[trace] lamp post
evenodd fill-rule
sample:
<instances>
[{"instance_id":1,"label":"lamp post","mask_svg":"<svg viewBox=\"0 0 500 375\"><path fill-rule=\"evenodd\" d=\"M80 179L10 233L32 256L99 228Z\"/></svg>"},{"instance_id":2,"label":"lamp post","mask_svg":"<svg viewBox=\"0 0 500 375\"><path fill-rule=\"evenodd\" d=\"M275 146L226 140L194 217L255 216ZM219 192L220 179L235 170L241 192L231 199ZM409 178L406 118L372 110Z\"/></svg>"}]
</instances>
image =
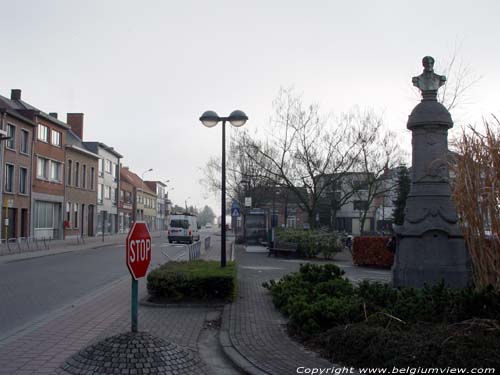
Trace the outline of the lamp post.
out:
<instances>
[{"instance_id":1,"label":"lamp post","mask_svg":"<svg viewBox=\"0 0 500 375\"><path fill-rule=\"evenodd\" d=\"M143 207L141 215L141 220L144 221L144 207L145 203L144 194L144 175L149 172L153 171L153 168L151 168L145 171L141 174L141 191L143 203Z\"/></svg>"},{"instance_id":2,"label":"lamp post","mask_svg":"<svg viewBox=\"0 0 500 375\"><path fill-rule=\"evenodd\" d=\"M234 127L240 127L244 125L248 119L247 115L243 112L239 110L235 110L227 117L219 117L215 111L205 111L200 118L203 125L210 128L215 126L218 122L222 121L222 155L221 198L221 267L226 267L226 234L225 230L226 222L226 184L225 161L225 125L228 120Z\"/></svg>"}]
</instances>

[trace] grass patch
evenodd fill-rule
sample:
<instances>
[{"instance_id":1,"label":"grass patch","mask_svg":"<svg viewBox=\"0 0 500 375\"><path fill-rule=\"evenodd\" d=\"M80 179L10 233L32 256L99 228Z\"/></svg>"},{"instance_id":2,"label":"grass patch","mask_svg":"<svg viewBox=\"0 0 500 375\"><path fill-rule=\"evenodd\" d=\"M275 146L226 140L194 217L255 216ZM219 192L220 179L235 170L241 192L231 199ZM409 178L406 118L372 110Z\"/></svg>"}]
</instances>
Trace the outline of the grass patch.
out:
<instances>
[{"instance_id":1,"label":"grass patch","mask_svg":"<svg viewBox=\"0 0 500 375\"><path fill-rule=\"evenodd\" d=\"M177 302L229 302L233 301L236 295L236 264L233 262L227 262L225 269L220 267L220 263L215 261L196 260L188 262L168 262L149 273L147 279L147 288L152 301Z\"/></svg>"},{"instance_id":2,"label":"grass patch","mask_svg":"<svg viewBox=\"0 0 500 375\"><path fill-rule=\"evenodd\" d=\"M263 285L271 291L275 306L288 318L289 332L312 347L334 362L342 362L349 366L364 367L405 367L409 366L436 367L487 367L500 368L500 292L490 288L480 290L468 289L452 289L439 285L420 289L408 288L393 288L386 284L365 282L355 285L343 277L344 272L334 265L320 265L306 264L297 272L286 275L278 282L272 281Z\"/></svg>"}]
</instances>

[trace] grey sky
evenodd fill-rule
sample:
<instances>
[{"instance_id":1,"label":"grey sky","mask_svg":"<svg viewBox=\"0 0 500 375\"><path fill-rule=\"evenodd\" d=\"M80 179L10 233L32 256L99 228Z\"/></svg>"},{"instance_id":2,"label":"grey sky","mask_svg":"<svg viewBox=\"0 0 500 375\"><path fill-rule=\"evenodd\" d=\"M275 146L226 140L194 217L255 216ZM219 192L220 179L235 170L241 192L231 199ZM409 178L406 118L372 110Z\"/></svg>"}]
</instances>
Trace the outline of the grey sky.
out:
<instances>
[{"instance_id":1,"label":"grey sky","mask_svg":"<svg viewBox=\"0 0 500 375\"><path fill-rule=\"evenodd\" d=\"M458 55L483 79L474 87L472 102L465 113L453 114L464 122L479 122L482 115L499 112L500 60L498 19L500 15L500 4L497 0L485 1L253 1L12 1L0 0L2 19L0 23L0 94L9 95L11 87L23 89L23 99L48 112L85 112L84 139L98 140L114 147L125 156L124 163L137 173L153 168L147 179L170 179L175 190L170 193L175 203L182 204L189 195L189 204L218 206L218 198L204 195L200 188L201 169L210 156L220 154L221 146L220 126L210 129L204 127L197 121L203 110L212 109L222 116L236 109L243 109L251 119L245 127L258 129L267 122L271 112L271 103L280 86L293 86L303 94L306 102L318 102L325 111L339 113L355 105L368 106L384 114L385 124L399 134L405 147L411 147L405 125L407 116L417 101L411 90L411 77L421 73L421 57L431 55L437 59L436 70L439 74L439 64L449 60L457 44L462 44Z\"/></svg>"}]
</instances>

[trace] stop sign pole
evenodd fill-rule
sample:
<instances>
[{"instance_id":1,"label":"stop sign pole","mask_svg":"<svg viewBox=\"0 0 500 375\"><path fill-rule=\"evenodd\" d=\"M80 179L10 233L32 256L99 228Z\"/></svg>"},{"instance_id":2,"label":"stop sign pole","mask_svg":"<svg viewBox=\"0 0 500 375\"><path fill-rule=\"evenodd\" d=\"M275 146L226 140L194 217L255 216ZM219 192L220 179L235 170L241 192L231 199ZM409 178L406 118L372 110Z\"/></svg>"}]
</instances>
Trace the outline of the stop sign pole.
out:
<instances>
[{"instance_id":1,"label":"stop sign pole","mask_svg":"<svg viewBox=\"0 0 500 375\"><path fill-rule=\"evenodd\" d=\"M135 222L129 232L126 241L126 263L132 277L131 294L132 294L131 303L131 328L132 332L138 332L138 279L145 276L151 260L151 237L149 231L145 222Z\"/></svg>"}]
</instances>

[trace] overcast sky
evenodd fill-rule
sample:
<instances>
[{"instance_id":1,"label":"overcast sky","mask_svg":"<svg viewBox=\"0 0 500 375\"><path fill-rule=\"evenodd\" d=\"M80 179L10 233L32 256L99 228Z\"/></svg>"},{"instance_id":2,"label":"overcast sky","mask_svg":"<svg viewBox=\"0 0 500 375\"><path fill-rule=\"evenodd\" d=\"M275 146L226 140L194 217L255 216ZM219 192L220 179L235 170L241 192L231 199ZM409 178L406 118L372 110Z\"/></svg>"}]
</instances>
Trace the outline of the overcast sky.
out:
<instances>
[{"instance_id":1,"label":"overcast sky","mask_svg":"<svg viewBox=\"0 0 500 375\"><path fill-rule=\"evenodd\" d=\"M411 77L421 73L421 58L427 54L436 58L436 70L451 58L458 45L459 60L469 65L481 79L471 91L471 104L453 116L463 122L481 122L481 117L494 113L500 116L500 27L500 4L499 0L483 1L375 1L291 1L166 1L69 1L14 1L0 0L0 93L8 97L12 88L22 89L23 99L47 112L58 112L64 122L66 112L85 112L84 140L105 142L125 156L123 163L139 174L152 167L154 171L146 174L146 179L170 180L173 203L182 204L189 196L188 204L200 206L207 204L218 210L220 198L207 195L201 188L202 169L209 157L221 155L221 127L204 128L197 119L205 110L212 109L224 117L235 109L245 110L250 119L245 127L258 130L266 124L271 114L271 104L280 87L292 86L304 95L304 101L318 103L325 112L340 113L355 105L371 108L383 114L386 125L400 135L403 147L410 149L411 145L406 125L407 117L418 101L411 88Z\"/></svg>"}]
</instances>

